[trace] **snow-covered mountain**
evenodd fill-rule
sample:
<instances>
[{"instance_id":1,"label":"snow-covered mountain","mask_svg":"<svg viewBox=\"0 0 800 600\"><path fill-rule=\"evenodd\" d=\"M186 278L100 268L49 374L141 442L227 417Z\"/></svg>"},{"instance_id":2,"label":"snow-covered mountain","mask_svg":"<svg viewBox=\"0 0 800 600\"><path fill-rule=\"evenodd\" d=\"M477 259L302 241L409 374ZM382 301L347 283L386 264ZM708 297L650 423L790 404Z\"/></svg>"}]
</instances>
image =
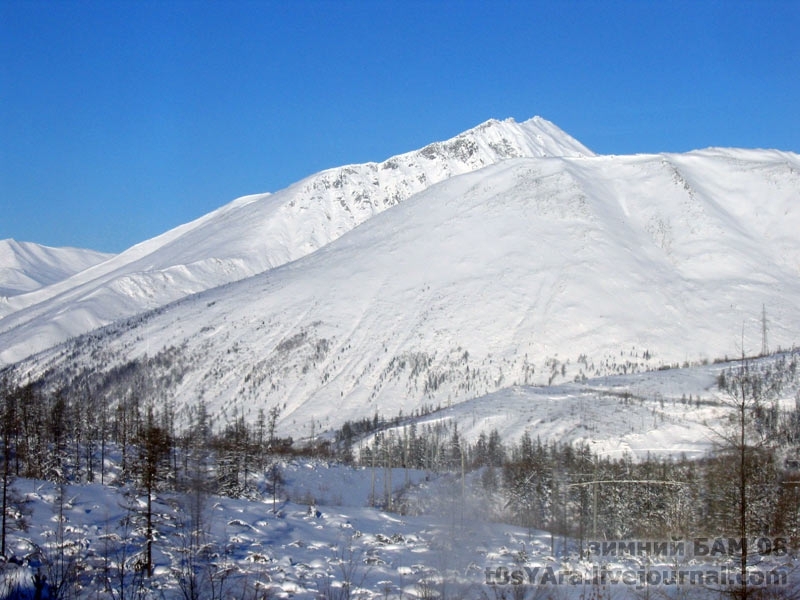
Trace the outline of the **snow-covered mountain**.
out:
<instances>
[{"instance_id":1,"label":"snow-covered mountain","mask_svg":"<svg viewBox=\"0 0 800 600\"><path fill-rule=\"evenodd\" d=\"M537 117L522 123L492 120L447 141L377 163L347 166L323 171L274 194L262 194L240 198L203 217L137 245L107 261L54 284L0 301L0 363L16 361L68 338L183 297L268 270L311 253L384 210L445 179L515 157L566 156L593 156L592 152L551 123Z\"/></svg>"},{"instance_id":2,"label":"snow-covered mountain","mask_svg":"<svg viewBox=\"0 0 800 600\"><path fill-rule=\"evenodd\" d=\"M22 242L11 239L0 240L0 297L10 297L29 292L56 283L90 267L109 259L114 255L86 249L55 247L50 247L28 242Z\"/></svg>"},{"instance_id":3,"label":"snow-covered mountain","mask_svg":"<svg viewBox=\"0 0 800 600\"><path fill-rule=\"evenodd\" d=\"M762 307L767 310L769 347L794 345L800 326L800 155L780 151L710 149L684 154L513 158L434 184L303 258L244 280L198 294L60 346L20 365L22 372L76 375L82 369L119 395L135 388L140 397L173 398L179 408L204 399L212 413L231 416L234 410L253 419L259 407L281 406L283 431L298 436L329 427L379 412L386 416L408 414L424 405L451 405L516 384L559 382L740 354L743 333L746 352L757 352L762 346ZM2 345L19 354L25 340L6 330Z\"/></svg>"}]
</instances>

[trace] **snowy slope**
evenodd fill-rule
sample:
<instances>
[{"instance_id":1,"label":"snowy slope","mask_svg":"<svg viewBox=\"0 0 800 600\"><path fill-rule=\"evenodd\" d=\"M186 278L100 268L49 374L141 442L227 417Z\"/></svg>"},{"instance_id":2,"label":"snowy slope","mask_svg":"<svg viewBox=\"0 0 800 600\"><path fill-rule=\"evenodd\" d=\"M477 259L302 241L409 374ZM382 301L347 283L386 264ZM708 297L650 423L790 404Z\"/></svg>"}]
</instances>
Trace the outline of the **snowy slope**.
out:
<instances>
[{"instance_id":1,"label":"snowy slope","mask_svg":"<svg viewBox=\"0 0 800 600\"><path fill-rule=\"evenodd\" d=\"M731 422L732 398L728 392L719 389L717 382L721 373L737 372L742 364L733 360L628 374L619 374L547 386L512 386L421 416L403 419L396 428L398 435L413 422L420 432L429 426L442 425L457 429L462 439L473 441L495 429L502 440L519 440L525 432L534 440L574 444L586 442L597 455L613 459L629 456L636 461L657 457L697 459L708 455L720 441L719 433ZM800 350L795 350L747 361L749 368L754 370L793 373L800 355ZM777 394L769 399L785 410L793 410L797 402L798 382L790 375Z\"/></svg>"},{"instance_id":2,"label":"snowy slope","mask_svg":"<svg viewBox=\"0 0 800 600\"><path fill-rule=\"evenodd\" d=\"M144 356L159 358L139 367L161 397L175 397L179 407L204 399L213 413L230 416L235 409L253 420L258 407L282 406L281 430L297 437L340 424L346 419L411 412L423 405L452 405L516 384L554 383L738 354L742 332L747 352L760 350L762 305L767 309L770 347L794 345L800 325L800 156L785 152L712 149L679 155L515 158L440 183L377 216L309 256L263 274L203 293L58 348L20 366L36 374L50 367L83 365L95 374ZM10 333L3 337L5 347L25 344Z\"/></svg>"},{"instance_id":3,"label":"snowy slope","mask_svg":"<svg viewBox=\"0 0 800 600\"><path fill-rule=\"evenodd\" d=\"M318 173L277 193L243 197L192 222L137 245L110 260L56 284L0 302L0 335L5 347L0 362L15 361L78 334L194 293L265 271L313 252L371 217L442 180L511 158L554 155L589 156L593 153L551 123L537 117L523 123L491 120L452 139L377 163L341 167Z\"/></svg>"},{"instance_id":4,"label":"snowy slope","mask_svg":"<svg viewBox=\"0 0 800 600\"><path fill-rule=\"evenodd\" d=\"M0 240L0 297L9 297L29 292L50 285L111 258L114 255L86 249L49 247L29 242L20 242L12 239Z\"/></svg>"}]
</instances>

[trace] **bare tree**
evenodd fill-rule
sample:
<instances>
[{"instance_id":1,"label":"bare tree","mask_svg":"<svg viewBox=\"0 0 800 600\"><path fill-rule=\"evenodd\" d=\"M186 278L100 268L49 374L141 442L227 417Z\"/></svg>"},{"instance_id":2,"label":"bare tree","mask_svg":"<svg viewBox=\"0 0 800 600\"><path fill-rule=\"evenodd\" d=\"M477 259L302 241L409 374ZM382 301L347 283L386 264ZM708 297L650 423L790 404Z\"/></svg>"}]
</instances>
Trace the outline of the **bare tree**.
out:
<instances>
[{"instance_id":1,"label":"bare tree","mask_svg":"<svg viewBox=\"0 0 800 600\"><path fill-rule=\"evenodd\" d=\"M138 469L141 482L146 497L145 520L146 524L145 561L144 567L148 577L152 576L153 571L152 546L154 538L152 502L158 485L163 462L170 454L171 443L167 431L157 423L152 406L148 406L145 422L140 432L139 449L140 457Z\"/></svg>"},{"instance_id":2,"label":"bare tree","mask_svg":"<svg viewBox=\"0 0 800 600\"><path fill-rule=\"evenodd\" d=\"M731 411L727 429L715 430L719 455L734 463L736 495L730 499L736 508L737 533L741 544L740 565L741 587L733 592L736 597L744 599L754 597L756 591L748 587L747 567L748 555L748 535L764 533L758 530L760 521L769 521L768 516L763 519L758 510L757 494L770 494L764 475L770 465L772 457L770 439L764 421L770 418L766 406L770 396L776 395L780 388L773 385L759 370L750 364L743 351L738 368L729 370L723 380L726 393L722 400ZM762 485L753 485L759 478ZM776 478L766 476L767 480Z\"/></svg>"}]
</instances>

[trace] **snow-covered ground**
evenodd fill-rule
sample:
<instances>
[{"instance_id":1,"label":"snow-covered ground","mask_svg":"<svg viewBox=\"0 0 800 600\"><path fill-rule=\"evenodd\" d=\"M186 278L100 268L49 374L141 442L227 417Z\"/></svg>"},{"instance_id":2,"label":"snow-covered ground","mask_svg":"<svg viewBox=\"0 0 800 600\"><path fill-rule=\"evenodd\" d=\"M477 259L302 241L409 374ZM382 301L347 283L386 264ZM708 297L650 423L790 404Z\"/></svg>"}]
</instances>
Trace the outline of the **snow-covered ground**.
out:
<instances>
[{"instance_id":1,"label":"snow-covered ground","mask_svg":"<svg viewBox=\"0 0 800 600\"><path fill-rule=\"evenodd\" d=\"M458 476L433 477L419 472L392 474L396 492L405 486L427 512L415 515L387 512L368 506L373 477L370 469L336 466L313 460L298 460L281 465L286 480L275 513L268 493L261 499L242 500L211 496L201 498L199 511L192 512L192 497L160 493L154 505L156 540L153 549L155 569L151 579L132 569L143 550L143 496L129 495L130 490L93 484L63 486L26 480L17 480L14 491L27 499L29 529L11 533L7 541L13 561L0 567L0 586L18 585L33 595L33 577L42 573L54 584L65 567L76 566L77 580L69 582L64 597L187 598L190 570L194 569L199 598L462 598L635 598L648 597L715 598L714 586L669 584L663 573L676 568L708 572L736 572L729 557L693 557L693 540L685 540L684 554L653 558L638 552L581 558L579 541L487 520L491 497L470 492L462 496ZM766 573L778 567L786 571L789 583L798 584L793 556L754 556L749 569ZM192 546L191 514L200 514L202 533ZM377 488L383 489L382 469L375 474ZM125 562L128 574L122 579L117 567ZM590 580L605 571L606 582Z\"/></svg>"},{"instance_id":2,"label":"snow-covered ground","mask_svg":"<svg viewBox=\"0 0 800 600\"><path fill-rule=\"evenodd\" d=\"M117 452L111 452L106 477L110 485L91 484L58 486L52 483L19 479L12 486L15 505L23 504L28 528L9 532L7 555L14 558L0 569L0 585L19 585L33 594L34 578L40 573L57 582L60 568L76 566L77 579L68 583L88 598L107 590L108 597L185 598L191 583L199 584L199 598L576 598L717 598L726 578L736 576L736 557L721 552L699 557L694 539L638 540L582 540L504 524L505 498L481 485L481 470L466 475L393 468L389 480L386 468L355 467L308 458L283 459L278 463L283 482L273 498L267 475L251 472L249 499L170 492L157 493L155 507L154 575L148 579L134 569L144 549L144 494L113 482L119 474ZM721 371L738 368L733 362L597 378L547 387L515 387L400 423L400 429L415 421L419 432L438 421L456 425L463 440L497 429L504 444L514 444L523 432L546 443L586 442L600 457L701 456L710 450L715 430L732 412L716 382ZM748 563L752 575L785 577L788 590L800 585L796 556L753 554ZM747 361L750 369L786 373L787 384L773 400L787 408L794 407L798 393L796 377L787 375L795 355L785 354ZM703 575L705 584L669 581L677 568L687 578ZM677 550L665 556L648 554L655 545ZM581 555L591 541L600 543L598 555ZM701 548L711 549L719 541L700 540ZM119 564L126 564L127 576L119 575ZM199 535L192 537L193 523L199 523ZM371 441L365 437L357 447L366 447Z\"/></svg>"},{"instance_id":3,"label":"snow-covered ground","mask_svg":"<svg viewBox=\"0 0 800 600\"><path fill-rule=\"evenodd\" d=\"M716 439L711 428L726 418L730 412L729 397L717 389L717 377L721 371L736 368L736 363L727 362L676 369L665 369L632 374L601 377L549 386L514 386L444 408L429 415L413 419L419 429L439 422L454 425L464 439L474 442L482 432L487 435L497 429L500 439L517 441L526 432L534 439L539 438L544 442L587 443L597 455L615 459L627 454L635 460L644 460L647 456L700 458L708 453ZM782 401L793 406L796 391L793 387L782 392Z\"/></svg>"}]
</instances>

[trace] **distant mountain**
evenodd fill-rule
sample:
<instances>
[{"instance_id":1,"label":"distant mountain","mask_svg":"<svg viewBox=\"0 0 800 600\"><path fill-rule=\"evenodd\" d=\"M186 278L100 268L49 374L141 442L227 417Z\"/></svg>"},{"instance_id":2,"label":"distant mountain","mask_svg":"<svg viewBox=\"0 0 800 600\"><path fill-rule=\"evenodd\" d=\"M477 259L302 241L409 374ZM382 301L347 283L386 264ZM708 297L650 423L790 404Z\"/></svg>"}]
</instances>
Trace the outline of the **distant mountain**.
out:
<instances>
[{"instance_id":1,"label":"distant mountain","mask_svg":"<svg viewBox=\"0 0 800 600\"><path fill-rule=\"evenodd\" d=\"M110 259L114 255L85 249L49 247L29 242L21 242L10 239L0 240L0 297L10 297L29 292L58 282L88 268Z\"/></svg>"},{"instance_id":2,"label":"distant mountain","mask_svg":"<svg viewBox=\"0 0 800 600\"><path fill-rule=\"evenodd\" d=\"M762 307L766 307L770 347L795 345L800 319L800 155L770 150L709 149L682 154L619 156L558 156L510 158L445 180L368 219L304 258L111 325L18 364L20 374L46 374L51 385L71 385L83 378L114 399L135 391L138 399L171 399L179 410L202 400L222 420L236 412L254 420L259 407L282 406L281 431L300 436L365 416L409 414L423 406L454 405L513 385L559 383L614 373L630 373L677 363L703 361L743 351L756 352L762 347ZM24 354L31 326L2 333L0 348L10 348L6 356ZM334 209L319 182L324 174L288 189L319 190L318 204ZM283 246L295 248L314 236L305 230ZM342 208L331 220L350 223L342 214L355 214ZM361 167L376 175L392 167Z\"/></svg>"},{"instance_id":3,"label":"distant mountain","mask_svg":"<svg viewBox=\"0 0 800 600\"><path fill-rule=\"evenodd\" d=\"M451 139L377 163L347 166L323 171L276 193L243 197L207 215L133 247L98 266L29 293L16 295L0 304L0 364L16 361L79 334L195 293L260 273L314 252L375 215L448 178L516 157L571 156L593 156L592 152L550 122L537 117L523 123L491 120Z\"/></svg>"}]
</instances>

